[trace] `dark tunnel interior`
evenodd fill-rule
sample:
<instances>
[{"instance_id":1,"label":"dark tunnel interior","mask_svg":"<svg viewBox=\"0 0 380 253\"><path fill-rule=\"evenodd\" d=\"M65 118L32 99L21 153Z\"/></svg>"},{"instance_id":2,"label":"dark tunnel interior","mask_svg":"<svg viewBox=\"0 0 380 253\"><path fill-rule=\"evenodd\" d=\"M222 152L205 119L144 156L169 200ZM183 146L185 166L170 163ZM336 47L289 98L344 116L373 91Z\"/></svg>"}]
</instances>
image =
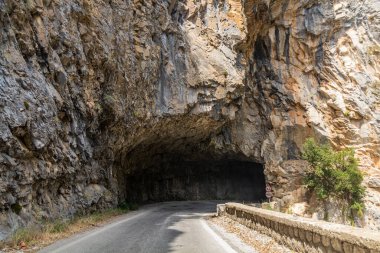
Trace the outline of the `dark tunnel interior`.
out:
<instances>
[{"instance_id":1,"label":"dark tunnel interior","mask_svg":"<svg viewBox=\"0 0 380 253\"><path fill-rule=\"evenodd\" d=\"M155 158L153 162L146 168L133 170L125 175L125 197L127 202L153 202L179 200L228 200L250 202L260 202L265 200L265 183L264 168L262 164L248 161L244 161L233 159L223 159L204 158L196 160L189 160L177 154L165 154Z\"/></svg>"},{"instance_id":2,"label":"dark tunnel interior","mask_svg":"<svg viewBox=\"0 0 380 253\"><path fill-rule=\"evenodd\" d=\"M232 148L231 143L231 134L229 126L223 121L218 121L209 117L193 116L189 115L185 117L176 117L160 121L151 128L147 127L137 145L126 151L121 150L118 160L121 169L116 176L119 184L119 200L134 203L144 203L179 200L225 200L243 202L259 202L266 200L265 193L265 185L264 164L257 161Z\"/></svg>"}]
</instances>

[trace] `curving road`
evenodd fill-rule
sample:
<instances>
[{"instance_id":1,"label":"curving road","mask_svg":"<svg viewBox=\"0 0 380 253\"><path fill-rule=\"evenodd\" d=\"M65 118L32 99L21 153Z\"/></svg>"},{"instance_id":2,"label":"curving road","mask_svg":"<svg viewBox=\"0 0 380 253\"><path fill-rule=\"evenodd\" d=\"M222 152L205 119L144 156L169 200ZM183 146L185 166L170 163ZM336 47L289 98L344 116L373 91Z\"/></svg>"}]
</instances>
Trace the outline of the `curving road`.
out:
<instances>
[{"instance_id":1,"label":"curving road","mask_svg":"<svg viewBox=\"0 0 380 253\"><path fill-rule=\"evenodd\" d=\"M77 235L74 237L60 241L40 251L42 253L154 253L178 252L185 253L233 253L240 252L238 242L232 242L220 232L217 232L208 225L204 218L205 216L215 212L217 202L207 201L189 201L185 202L168 202L146 206L135 212L129 213L116 221L107 225L88 232Z\"/></svg>"}]
</instances>

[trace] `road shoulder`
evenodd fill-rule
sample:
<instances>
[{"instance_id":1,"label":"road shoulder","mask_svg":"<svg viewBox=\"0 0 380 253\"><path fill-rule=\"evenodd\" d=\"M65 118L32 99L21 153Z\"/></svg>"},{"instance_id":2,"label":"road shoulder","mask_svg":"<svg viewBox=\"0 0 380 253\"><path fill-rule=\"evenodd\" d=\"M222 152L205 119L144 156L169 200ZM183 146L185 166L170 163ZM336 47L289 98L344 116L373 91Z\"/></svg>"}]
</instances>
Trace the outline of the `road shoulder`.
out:
<instances>
[{"instance_id":1,"label":"road shoulder","mask_svg":"<svg viewBox=\"0 0 380 253\"><path fill-rule=\"evenodd\" d=\"M287 253L291 253L292 251L283 245L278 244L275 240L268 236L260 233L234 221L233 220L223 216L223 217L214 216L207 219L207 222L212 229L217 233L234 248L239 250L237 252L252 253L276 253L280 252Z\"/></svg>"}]
</instances>

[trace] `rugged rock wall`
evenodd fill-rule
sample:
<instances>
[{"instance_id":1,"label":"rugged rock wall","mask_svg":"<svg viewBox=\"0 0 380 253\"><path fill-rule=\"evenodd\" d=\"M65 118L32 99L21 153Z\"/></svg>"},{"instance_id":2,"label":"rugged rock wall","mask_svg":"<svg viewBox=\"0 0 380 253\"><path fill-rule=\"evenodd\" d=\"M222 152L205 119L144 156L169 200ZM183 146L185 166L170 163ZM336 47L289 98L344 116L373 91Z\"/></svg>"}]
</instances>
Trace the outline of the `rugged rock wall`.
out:
<instances>
[{"instance_id":1,"label":"rugged rock wall","mask_svg":"<svg viewBox=\"0 0 380 253\"><path fill-rule=\"evenodd\" d=\"M195 153L200 156L240 158L265 164L266 178L274 185L276 198L285 206L301 200L304 195L299 179L305 164L297 160L304 139L310 136L329 141L336 147L355 147L368 184L367 225L374 227L379 226L380 183L379 74L380 11L378 1L250 0L155 0L104 1L98 0L0 0L0 238L16 227L41 219L63 216L115 205L125 197L125 173L161 152L177 152L187 156Z\"/></svg>"},{"instance_id":2,"label":"rugged rock wall","mask_svg":"<svg viewBox=\"0 0 380 253\"><path fill-rule=\"evenodd\" d=\"M136 164L147 158L143 156L147 146L155 144L152 154L163 147L168 151L181 147L185 150L198 145L215 133L234 115L243 89L244 67L236 67L237 57L233 50L233 45L244 37L241 8L233 7L220 13L217 5L205 2L192 4L190 11L185 4L176 1L17 1L0 1L1 45L0 113L1 171L0 187L1 231L4 235L12 228L40 219L71 215L75 213L115 205L119 200L123 201L124 187L123 174L130 164Z\"/></svg>"},{"instance_id":3,"label":"rugged rock wall","mask_svg":"<svg viewBox=\"0 0 380 253\"><path fill-rule=\"evenodd\" d=\"M298 175L302 174L305 165L300 161L295 161L299 156L299 151L306 136L313 136L320 140L328 140L335 148L352 147L356 149L361 168L366 174L366 183L368 187L367 206L367 224L379 228L379 180L380 134L379 121L380 117L379 96L379 10L380 6L378 1L246 1L245 8L248 31L246 55L248 62L246 86L252 90L253 100L259 109L259 115L263 115L262 122L268 130L261 146L261 155L266 163L267 180L274 182L275 194L285 205L291 203L304 194ZM247 102L248 107L254 104ZM249 96L246 92L246 101Z\"/></svg>"}]
</instances>

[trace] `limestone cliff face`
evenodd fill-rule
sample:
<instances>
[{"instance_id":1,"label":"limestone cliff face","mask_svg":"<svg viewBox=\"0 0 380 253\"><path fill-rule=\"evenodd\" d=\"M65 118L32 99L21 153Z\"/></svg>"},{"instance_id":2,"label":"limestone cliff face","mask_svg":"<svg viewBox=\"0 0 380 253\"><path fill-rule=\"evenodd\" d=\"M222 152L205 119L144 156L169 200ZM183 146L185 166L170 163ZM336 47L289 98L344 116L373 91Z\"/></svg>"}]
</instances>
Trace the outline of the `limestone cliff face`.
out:
<instances>
[{"instance_id":1,"label":"limestone cliff face","mask_svg":"<svg viewBox=\"0 0 380 253\"><path fill-rule=\"evenodd\" d=\"M377 229L380 223L380 99L380 44L380 7L377 0L359 1L265 0L154 0L112 1L66 0L2 0L0 7L0 239L12 229L43 218L65 216L115 205L124 198L125 173L153 165L159 152L178 152L187 157L237 157L265 164L266 179L275 187L275 197L285 206L302 200L304 193L299 180L305 165L298 157L305 138L313 136L321 140L328 140L336 148L355 147L366 177L368 188L366 225Z\"/></svg>"},{"instance_id":2,"label":"limestone cliff face","mask_svg":"<svg viewBox=\"0 0 380 253\"><path fill-rule=\"evenodd\" d=\"M262 123L267 126L260 153L266 163L267 180L273 181L276 189L276 195L281 201L291 203L304 194L296 175L302 172L305 165L301 162L293 159L298 158L299 151L306 136L312 136L320 140L328 140L335 148L352 147L356 149L361 168L366 174L366 184L368 188L366 225L379 229L379 166L380 148L379 135L380 131L379 82L379 12L380 4L375 1L248 1L245 5L248 33L246 56L249 62L246 78L246 85L252 90L253 98L263 119ZM252 103L247 102L247 107L252 107Z\"/></svg>"}]
</instances>

